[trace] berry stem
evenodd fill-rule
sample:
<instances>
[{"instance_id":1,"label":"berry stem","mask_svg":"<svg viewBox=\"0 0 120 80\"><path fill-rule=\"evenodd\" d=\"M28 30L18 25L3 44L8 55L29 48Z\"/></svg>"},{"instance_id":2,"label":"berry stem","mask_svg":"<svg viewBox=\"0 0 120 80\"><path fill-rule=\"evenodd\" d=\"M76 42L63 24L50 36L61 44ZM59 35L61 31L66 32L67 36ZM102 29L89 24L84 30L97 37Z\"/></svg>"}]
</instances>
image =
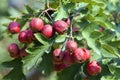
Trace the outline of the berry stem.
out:
<instances>
[{"instance_id":1,"label":"berry stem","mask_svg":"<svg viewBox=\"0 0 120 80\"><path fill-rule=\"evenodd\" d=\"M68 38L66 37L62 46L61 49L63 52L65 49L65 47L68 40Z\"/></svg>"},{"instance_id":2,"label":"berry stem","mask_svg":"<svg viewBox=\"0 0 120 80\"><path fill-rule=\"evenodd\" d=\"M72 31L73 27L72 29L73 25L72 27L73 20L73 16L70 16L70 28L69 39L73 39L73 29Z\"/></svg>"},{"instance_id":3,"label":"berry stem","mask_svg":"<svg viewBox=\"0 0 120 80\"><path fill-rule=\"evenodd\" d=\"M51 20L53 23L53 20L47 11L45 11L45 12Z\"/></svg>"},{"instance_id":4,"label":"berry stem","mask_svg":"<svg viewBox=\"0 0 120 80\"><path fill-rule=\"evenodd\" d=\"M14 20L14 22L16 22L18 18L16 17Z\"/></svg>"}]
</instances>

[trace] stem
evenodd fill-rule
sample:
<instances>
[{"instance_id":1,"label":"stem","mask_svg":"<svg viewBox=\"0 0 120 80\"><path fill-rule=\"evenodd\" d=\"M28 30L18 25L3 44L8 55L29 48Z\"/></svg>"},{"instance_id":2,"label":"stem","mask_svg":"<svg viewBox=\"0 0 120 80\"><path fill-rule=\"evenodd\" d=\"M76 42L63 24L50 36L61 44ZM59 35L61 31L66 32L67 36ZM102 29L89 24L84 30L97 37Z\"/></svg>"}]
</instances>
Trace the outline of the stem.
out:
<instances>
[{"instance_id":1,"label":"stem","mask_svg":"<svg viewBox=\"0 0 120 80\"><path fill-rule=\"evenodd\" d=\"M73 27L72 25L73 21L73 16L71 16L70 19L70 28L69 39L73 39L73 29L72 31Z\"/></svg>"},{"instance_id":2,"label":"stem","mask_svg":"<svg viewBox=\"0 0 120 80\"><path fill-rule=\"evenodd\" d=\"M14 20L14 22L16 22L18 18L16 17Z\"/></svg>"},{"instance_id":3,"label":"stem","mask_svg":"<svg viewBox=\"0 0 120 80\"><path fill-rule=\"evenodd\" d=\"M42 16L45 12L46 11L42 11L42 12L38 17Z\"/></svg>"},{"instance_id":4,"label":"stem","mask_svg":"<svg viewBox=\"0 0 120 80\"><path fill-rule=\"evenodd\" d=\"M47 0L47 8L49 8L49 0Z\"/></svg>"},{"instance_id":5,"label":"stem","mask_svg":"<svg viewBox=\"0 0 120 80\"><path fill-rule=\"evenodd\" d=\"M50 15L49 15L47 11L46 12L46 13L53 23L53 20Z\"/></svg>"},{"instance_id":6,"label":"stem","mask_svg":"<svg viewBox=\"0 0 120 80\"><path fill-rule=\"evenodd\" d=\"M68 40L68 38L66 37L63 44L61 48L62 51L64 51L65 46Z\"/></svg>"},{"instance_id":7,"label":"stem","mask_svg":"<svg viewBox=\"0 0 120 80\"><path fill-rule=\"evenodd\" d=\"M43 15L45 13L46 13L53 23L53 20L51 16L50 16L48 12L50 10L54 10L51 8L49 8L43 11L42 12L39 16L39 17Z\"/></svg>"}]
</instances>

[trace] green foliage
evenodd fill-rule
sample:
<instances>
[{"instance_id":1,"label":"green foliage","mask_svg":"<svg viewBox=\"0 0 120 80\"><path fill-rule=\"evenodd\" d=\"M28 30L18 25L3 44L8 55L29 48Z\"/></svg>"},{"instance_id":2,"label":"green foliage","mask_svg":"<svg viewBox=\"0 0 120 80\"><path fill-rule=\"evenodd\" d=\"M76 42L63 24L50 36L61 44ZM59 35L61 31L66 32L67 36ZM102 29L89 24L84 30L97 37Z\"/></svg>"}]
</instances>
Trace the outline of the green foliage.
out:
<instances>
[{"instance_id":1,"label":"green foliage","mask_svg":"<svg viewBox=\"0 0 120 80\"><path fill-rule=\"evenodd\" d=\"M27 11L27 13L25 13L19 18L16 20L22 25L22 29L26 29L26 25L29 26L28 24L31 19L36 16L42 18L48 25L48 23L53 24L54 21L60 20L64 20L72 16L73 20L72 25L77 27L79 29L77 33L73 31L73 35L72 38L78 42L80 47L84 47L90 50L90 51L92 55L92 59L90 60L96 60L100 62L102 67L102 71L99 75L95 76L91 76L87 73L86 68L86 64L87 66L88 62L81 64L76 64L76 63L69 67L59 72L57 72L57 80L84 80L87 76L91 80L119 80L120 78L120 73L119 75L120 69L120 29L119 31L120 23L120 17L113 15L111 8L112 2L107 2L104 0L54 0L46 0L47 2L44 7L48 9L44 10L35 11L34 9L27 5L25 6ZM69 28L69 31L64 34L61 35L57 33L51 38L50 39L46 38L43 34L39 32L34 34L37 41L33 42L31 45L27 44L26 43L27 47L26 51L30 54L24 58L19 59L15 59L11 61L5 62L2 64L6 67L11 68L13 69L2 79L9 80L20 80L25 79L25 73L30 71L29 70L37 67L40 71L44 72L42 74L48 77L50 75L55 71L54 69L54 65L52 61L52 57L53 50L57 47L54 45L58 45L57 48L65 47L66 40L69 36L70 30ZM118 7L116 8L115 6L119 6L118 3L120 3L120 1L116 1L114 7L116 9L112 9L119 11ZM47 12L45 11L52 8L53 12ZM104 28L104 30L100 32L100 27ZM45 19L49 20L49 18L53 20L51 21L46 21ZM12 20L16 19L17 18L13 18ZM117 15L119 14L116 11ZM49 14L49 15L46 16L46 14ZM48 7L50 6L51 8Z\"/></svg>"},{"instance_id":2,"label":"green foliage","mask_svg":"<svg viewBox=\"0 0 120 80\"><path fill-rule=\"evenodd\" d=\"M26 79L23 73L23 66L22 68L23 62L22 64L21 59L16 59L11 61L5 62L2 64L6 67L12 68L12 70L5 76L4 76L3 80L23 80L21 79L25 80L26 80Z\"/></svg>"}]
</instances>

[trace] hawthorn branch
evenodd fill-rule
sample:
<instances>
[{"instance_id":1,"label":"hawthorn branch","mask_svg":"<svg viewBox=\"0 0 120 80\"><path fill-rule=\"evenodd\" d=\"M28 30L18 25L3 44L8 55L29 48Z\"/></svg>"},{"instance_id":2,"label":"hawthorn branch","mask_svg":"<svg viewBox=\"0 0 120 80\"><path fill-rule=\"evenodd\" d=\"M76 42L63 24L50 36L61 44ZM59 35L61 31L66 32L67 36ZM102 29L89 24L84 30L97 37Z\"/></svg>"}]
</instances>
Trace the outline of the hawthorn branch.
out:
<instances>
[{"instance_id":1,"label":"hawthorn branch","mask_svg":"<svg viewBox=\"0 0 120 80\"><path fill-rule=\"evenodd\" d=\"M73 39L73 24L72 26L73 20L73 16L71 16L70 19L70 28L69 39Z\"/></svg>"}]
</instances>

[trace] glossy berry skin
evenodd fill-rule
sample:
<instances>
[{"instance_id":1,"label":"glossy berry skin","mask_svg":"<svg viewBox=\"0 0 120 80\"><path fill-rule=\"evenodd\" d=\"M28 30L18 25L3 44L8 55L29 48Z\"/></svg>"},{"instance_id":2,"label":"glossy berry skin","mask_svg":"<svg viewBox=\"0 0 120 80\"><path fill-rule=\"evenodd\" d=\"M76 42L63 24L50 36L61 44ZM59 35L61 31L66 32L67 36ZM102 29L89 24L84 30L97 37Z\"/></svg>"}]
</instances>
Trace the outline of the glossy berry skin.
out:
<instances>
[{"instance_id":1,"label":"glossy berry skin","mask_svg":"<svg viewBox=\"0 0 120 80\"><path fill-rule=\"evenodd\" d=\"M82 49L86 55L86 59L89 60L90 60L91 56L90 51L84 48L82 48Z\"/></svg>"},{"instance_id":2,"label":"glossy berry skin","mask_svg":"<svg viewBox=\"0 0 120 80\"><path fill-rule=\"evenodd\" d=\"M94 61L90 62L87 66L87 71L89 75L94 76L99 75L97 74L101 73L102 69L100 65L97 61Z\"/></svg>"},{"instance_id":3,"label":"glossy berry skin","mask_svg":"<svg viewBox=\"0 0 120 80\"><path fill-rule=\"evenodd\" d=\"M20 24L17 22L11 22L8 27L9 32L13 34L15 33L19 33L21 28Z\"/></svg>"},{"instance_id":4,"label":"glossy berry skin","mask_svg":"<svg viewBox=\"0 0 120 80\"><path fill-rule=\"evenodd\" d=\"M79 28L78 28L74 26L73 25L73 30L75 33L79 32Z\"/></svg>"},{"instance_id":5,"label":"glossy berry skin","mask_svg":"<svg viewBox=\"0 0 120 80\"><path fill-rule=\"evenodd\" d=\"M42 34L46 36L47 38L51 38L53 36L54 32L53 27L50 25L48 24L44 26L42 30Z\"/></svg>"},{"instance_id":6,"label":"glossy berry skin","mask_svg":"<svg viewBox=\"0 0 120 80\"><path fill-rule=\"evenodd\" d=\"M30 23L30 27L34 32L38 32L42 30L44 26L44 23L42 19L38 18L33 18Z\"/></svg>"},{"instance_id":7,"label":"glossy berry skin","mask_svg":"<svg viewBox=\"0 0 120 80\"><path fill-rule=\"evenodd\" d=\"M30 28L29 30L25 30L20 32L18 38L18 40L22 43L30 43L34 41L35 39L34 33Z\"/></svg>"},{"instance_id":8,"label":"glossy berry skin","mask_svg":"<svg viewBox=\"0 0 120 80\"><path fill-rule=\"evenodd\" d=\"M66 21L67 24L70 25L70 18L67 18Z\"/></svg>"},{"instance_id":9,"label":"glossy berry skin","mask_svg":"<svg viewBox=\"0 0 120 80\"><path fill-rule=\"evenodd\" d=\"M26 38L28 43L30 43L35 40L36 40L35 35L34 37L34 33L30 28L28 31L27 29Z\"/></svg>"},{"instance_id":10,"label":"glossy berry skin","mask_svg":"<svg viewBox=\"0 0 120 80\"><path fill-rule=\"evenodd\" d=\"M63 62L63 58L64 54L61 49L57 48L59 49L55 49L53 52L53 62L56 64L61 64Z\"/></svg>"},{"instance_id":11,"label":"glossy berry skin","mask_svg":"<svg viewBox=\"0 0 120 80\"><path fill-rule=\"evenodd\" d=\"M84 52L82 48L77 48L74 53L74 58L77 63L82 63L86 61L87 60L87 56L85 52Z\"/></svg>"},{"instance_id":12,"label":"glossy berry skin","mask_svg":"<svg viewBox=\"0 0 120 80\"><path fill-rule=\"evenodd\" d=\"M20 51L20 57L23 57L21 58L28 56L28 54L25 50L25 48L22 48Z\"/></svg>"},{"instance_id":13,"label":"glossy berry skin","mask_svg":"<svg viewBox=\"0 0 120 80\"><path fill-rule=\"evenodd\" d=\"M56 31L60 34L64 34L68 29L69 26L68 25L65 21L59 20L55 22L54 22L53 26L55 30Z\"/></svg>"},{"instance_id":14,"label":"glossy berry skin","mask_svg":"<svg viewBox=\"0 0 120 80\"><path fill-rule=\"evenodd\" d=\"M74 62L74 56L67 50L65 50L64 53L63 63L68 64L66 65L70 65L74 64L75 60Z\"/></svg>"},{"instance_id":15,"label":"glossy berry skin","mask_svg":"<svg viewBox=\"0 0 120 80\"><path fill-rule=\"evenodd\" d=\"M71 51L73 52L74 51L77 49L78 45L74 40L69 40L66 44L66 48Z\"/></svg>"},{"instance_id":16,"label":"glossy berry skin","mask_svg":"<svg viewBox=\"0 0 120 80\"><path fill-rule=\"evenodd\" d=\"M28 43L26 35L27 34L27 30L23 30L25 31L22 31L19 33L18 40L23 43Z\"/></svg>"},{"instance_id":17,"label":"glossy berry skin","mask_svg":"<svg viewBox=\"0 0 120 80\"><path fill-rule=\"evenodd\" d=\"M8 51L10 54L10 56L14 58L18 58L19 56L19 48L17 44L15 43L11 43L8 47Z\"/></svg>"},{"instance_id":18,"label":"glossy berry skin","mask_svg":"<svg viewBox=\"0 0 120 80\"><path fill-rule=\"evenodd\" d=\"M61 64L55 64L54 67L55 71L60 71L70 66L68 65L63 63Z\"/></svg>"},{"instance_id":19,"label":"glossy berry skin","mask_svg":"<svg viewBox=\"0 0 120 80\"><path fill-rule=\"evenodd\" d=\"M100 26L99 29L100 32L102 32L106 29L104 27Z\"/></svg>"}]
</instances>

